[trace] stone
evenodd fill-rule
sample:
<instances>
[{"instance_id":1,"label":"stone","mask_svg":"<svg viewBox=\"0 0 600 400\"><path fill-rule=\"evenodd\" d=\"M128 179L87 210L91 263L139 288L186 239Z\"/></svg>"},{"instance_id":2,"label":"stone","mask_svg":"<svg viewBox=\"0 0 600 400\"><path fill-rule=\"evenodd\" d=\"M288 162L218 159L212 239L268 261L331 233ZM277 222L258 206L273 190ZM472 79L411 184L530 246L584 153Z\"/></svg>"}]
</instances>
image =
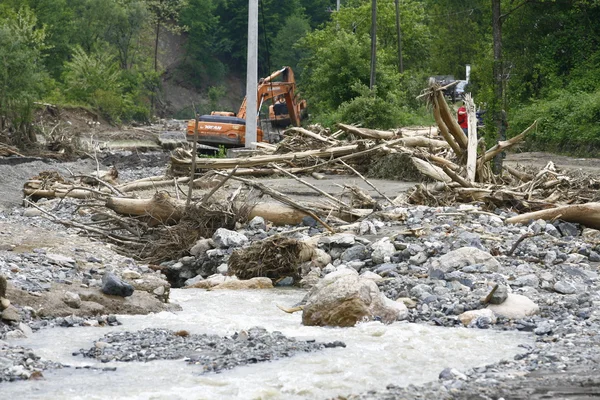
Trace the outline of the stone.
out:
<instances>
[{"instance_id":1,"label":"stone","mask_svg":"<svg viewBox=\"0 0 600 400\"><path fill-rule=\"evenodd\" d=\"M248 238L244 235L240 233L223 228L219 228L213 235L213 241L216 247L220 248L239 247L243 246L244 244L248 243Z\"/></svg>"},{"instance_id":2,"label":"stone","mask_svg":"<svg viewBox=\"0 0 600 400\"><path fill-rule=\"evenodd\" d=\"M288 276L281 279L276 282L275 286L280 287L286 287L293 286L294 282L294 280L293 278Z\"/></svg>"},{"instance_id":3,"label":"stone","mask_svg":"<svg viewBox=\"0 0 600 400\"><path fill-rule=\"evenodd\" d=\"M212 290L236 290L259 289L269 289L273 288L273 284L270 278L264 277L255 277L248 280L230 279L213 287L212 286Z\"/></svg>"},{"instance_id":4,"label":"stone","mask_svg":"<svg viewBox=\"0 0 600 400\"><path fill-rule=\"evenodd\" d=\"M205 280L201 280L193 284L188 286L186 284L185 288L198 288L207 289L222 283L225 282L226 278L224 275L220 274L214 274L216 275L212 275Z\"/></svg>"},{"instance_id":5,"label":"stone","mask_svg":"<svg viewBox=\"0 0 600 400\"><path fill-rule=\"evenodd\" d=\"M416 307L418 303L412 299L411 299L407 297L401 297L395 300L398 302L400 302L404 304L407 308L414 308Z\"/></svg>"},{"instance_id":6,"label":"stone","mask_svg":"<svg viewBox=\"0 0 600 400\"><path fill-rule=\"evenodd\" d=\"M199 239L190 250L190 254L196 257L199 257L205 255L207 251L213 248L214 246L214 242L210 239Z\"/></svg>"},{"instance_id":7,"label":"stone","mask_svg":"<svg viewBox=\"0 0 600 400\"><path fill-rule=\"evenodd\" d=\"M201 281L205 280L204 279L201 275L196 275L198 276L186 280L184 286L186 287L190 287Z\"/></svg>"},{"instance_id":8,"label":"stone","mask_svg":"<svg viewBox=\"0 0 600 400\"><path fill-rule=\"evenodd\" d=\"M500 265L498 261L489 253L474 247L463 247L452 251L432 261L432 267L435 269L439 269L445 272L462 268L462 267L479 264L484 266L485 270L494 272L497 271Z\"/></svg>"},{"instance_id":9,"label":"stone","mask_svg":"<svg viewBox=\"0 0 600 400\"><path fill-rule=\"evenodd\" d=\"M131 284L136 291L145 292L151 294L161 301L166 304L169 300L171 284L160 275L145 275L142 279L138 279L126 282Z\"/></svg>"},{"instance_id":10,"label":"stone","mask_svg":"<svg viewBox=\"0 0 600 400\"><path fill-rule=\"evenodd\" d=\"M539 285L539 278L534 274L526 274L528 275L519 276L515 281L511 283L513 285L511 286L522 287L532 287L537 288Z\"/></svg>"},{"instance_id":11,"label":"stone","mask_svg":"<svg viewBox=\"0 0 600 400\"><path fill-rule=\"evenodd\" d=\"M428 259L428 256L424 253L426 252L419 252L413 256L410 257L408 262L414 265L421 265L425 263Z\"/></svg>"},{"instance_id":12,"label":"stone","mask_svg":"<svg viewBox=\"0 0 600 400\"><path fill-rule=\"evenodd\" d=\"M256 216L248 223L248 227L253 230L265 230L266 228L266 223L263 217L257 216Z\"/></svg>"},{"instance_id":13,"label":"stone","mask_svg":"<svg viewBox=\"0 0 600 400\"><path fill-rule=\"evenodd\" d=\"M357 260L361 260L361 261L366 259L370 257L370 253L367 248L367 247L362 244L356 244L351 247L347 249L341 254L340 259L345 262L353 261Z\"/></svg>"},{"instance_id":14,"label":"stone","mask_svg":"<svg viewBox=\"0 0 600 400\"><path fill-rule=\"evenodd\" d=\"M362 273L361 272L360 277L364 279L369 279L375 282L380 282L384 280L385 279L378 274L371 271L366 271Z\"/></svg>"},{"instance_id":15,"label":"stone","mask_svg":"<svg viewBox=\"0 0 600 400\"><path fill-rule=\"evenodd\" d=\"M79 294L68 291L64 293L62 297L62 301L70 307L73 308L77 309L81 307L82 300L81 299L79 295Z\"/></svg>"},{"instance_id":16,"label":"stone","mask_svg":"<svg viewBox=\"0 0 600 400\"><path fill-rule=\"evenodd\" d=\"M315 286L320 280L320 274L318 270L314 269L313 268L307 275L302 278L300 282L300 286L306 289L309 289Z\"/></svg>"},{"instance_id":17,"label":"stone","mask_svg":"<svg viewBox=\"0 0 600 400\"><path fill-rule=\"evenodd\" d=\"M499 284L497 288L492 295L489 301L490 304L501 304L507 299L508 295L508 288L504 285Z\"/></svg>"},{"instance_id":18,"label":"stone","mask_svg":"<svg viewBox=\"0 0 600 400\"><path fill-rule=\"evenodd\" d=\"M391 257L396 251L394 244L390 242L389 238L384 238L372 244L371 247L373 251L371 255L371 258L375 264L381 264L391 259Z\"/></svg>"},{"instance_id":19,"label":"stone","mask_svg":"<svg viewBox=\"0 0 600 400\"><path fill-rule=\"evenodd\" d=\"M534 330L535 335L546 335L552 333L553 329L552 325L547 321L544 321L538 325Z\"/></svg>"},{"instance_id":20,"label":"stone","mask_svg":"<svg viewBox=\"0 0 600 400\"><path fill-rule=\"evenodd\" d=\"M65 256L60 254L48 253L47 255L46 253L46 258L51 262L60 265L72 267L75 266L75 261L73 258Z\"/></svg>"},{"instance_id":21,"label":"stone","mask_svg":"<svg viewBox=\"0 0 600 400\"><path fill-rule=\"evenodd\" d=\"M6 321L13 322L19 322L22 320L18 311L14 306L10 305L7 309L3 310L1 314L0 315L1 319Z\"/></svg>"},{"instance_id":22,"label":"stone","mask_svg":"<svg viewBox=\"0 0 600 400\"><path fill-rule=\"evenodd\" d=\"M326 275L308 294L302 317L303 324L309 326L334 326L347 327L354 326L358 322L366 320L376 320L386 323L391 323L399 319L405 319L408 315L408 311L405 305L388 299L379 291L376 283L371 280L360 278L356 271L346 268Z\"/></svg>"},{"instance_id":23,"label":"stone","mask_svg":"<svg viewBox=\"0 0 600 400\"><path fill-rule=\"evenodd\" d=\"M31 337L33 334L33 330L26 324L21 322L21 323L18 324L17 329L23 333L25 337Z\"/></svg>"},{"instance_id":24,"label":"stone","mask_svg":"<svg viewBox=\"0 0 600 400\"><path fill-rule=\"evenodd\" d=\"M7 309L10 305L11 304L9 300L3 297L1 298L0 299L0 311Z\"/></svg>"},{"instance_id":25,"label":"stone","mask_svg":"<svg viewBox=\"0 0 600 400\"><path fill-rule=\"evenodd\" d=\"M589 261L594 262L600 262L600 254L595 251L590 251L590 253L588 257Z\"/></svg>"},{"instance_id":26,"label":"stone","mask_svg":"<svg viewBox=\"0 0 600 400\"><path fill-rule=\"evenodd\" d=\"M311 260L312 265L319 268L323 268L332 262L332 258L328 253L323 250L318 248L314 248Z\"/></svg>"},{"instance_id":27,"label":"stone","mask_svg":"<svg viewBox=\"0 0 600 400\"><path fill-rule=\"evenodd\" d=\"M123 279L132 280L136 279L140 279L142 276L139 272L131 270L132 269L125 269L122 273L121 275Z\"/></svg>"},{"instance_id":28,"label":"stone","mask_svg":"<svg viewBox=\"0 0 600 400\"><path fill-rule=\"evenodd\" d=\"M576 286L567 281L561 280L555 283L553 289L557 292L563 294L573 294L577 292Z\"/></svg>"},{"instance_id":29,"label":"stone","mask_svg":"<svg viewBox=\"0 0 600 400\"><path fill-rule=\"evenodd\" d=\"M345 233L341 233L327 236L320 238L319 243L323 244L340 246L341 247L352 247L355 243L355 236L352 234Z\"/></svg>"},{"instance_id":30,"label":"stone","mask_svg":"<svg viewBox=\"0 0 600 400\"><path fill-rule=\"evenodd\" d=\"M558 229L562 235L563 236L575 237L579 235L579 229L577 225L572 223L563 221L560 221L556 223L557 230Z\"/></svg>"},{"instance_id":31,"label":"stone","mask_svg":"<svg viewBox=\"0 0 600 400\"><path fill-rule=\"evenodd\" d=\"M550 265L554 264L555 260L557 259L557 255L555 251L551 250L547 252L544 258L544 262L546 265Z\"/></svg>"},{"instance_id":32,"label":"stone","mask_svg":"<svg viewBox=\"0 0 600 400\"><path fill-rule=\"evenodd\" d=\"M217 268L217 273L219 273L223 275L227 275L228 269L228 264L226 263L222 263L224 264L220 264Z\"/></svg>"},{"instance_id":33,"label":"stone","mask_svg":"<svg viewBox=\"0 0 600 400\"><path fill-rule=\"evenodd\" d=\"M23 216L26 217L35 217L40 216L42 215L42 211L35 208L28 208L23 212Z\"/></svg>"},{"instance_id":34,"label":"stone","mask_svg":"<svg viewBox=\"0 0 600 400\"><path fill-rule=\"evenodd\" d=\"M458 314L458 319L466 326L470 325L473 322L480 318L489 318L492 324L496 323L497 319L493 311L489 309L481 309L477 310L473 310L467 311L459 315Z\"/></svg>"},{"instance_id":35,"label":"stone","mask_svg":"<svg viewBox=\"0 0 600 400\"><path fill-rule=\"evenodd\" d=\"M102 289L101 289L104 294L125 297L131 296L135 290L133 286L125 282L120 279L112 273L108 272L102 277Z\"/></svg>"},{"instance_id":36,"label":"stone","mask_svg":"<svg viewBox=\"0 0 600 400\"><path fill-rule=\"evenodd\" d=\"M507 297L505 301L501 304L492 304L488 305L487 309L492 310L496 316L514 320L517 320L539 313L539 306L525 296L511 293Z\"/></svg>"}]
</instances>

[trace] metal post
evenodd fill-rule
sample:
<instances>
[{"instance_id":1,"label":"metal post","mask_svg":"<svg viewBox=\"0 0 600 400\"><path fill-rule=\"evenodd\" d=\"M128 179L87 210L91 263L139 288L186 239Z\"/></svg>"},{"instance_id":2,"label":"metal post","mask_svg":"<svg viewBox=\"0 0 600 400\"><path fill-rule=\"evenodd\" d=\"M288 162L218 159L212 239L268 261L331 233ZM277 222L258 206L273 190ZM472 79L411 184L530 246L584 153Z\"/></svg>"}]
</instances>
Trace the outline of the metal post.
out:
<instances>
[{"instance_id":1,"label":"metal post","mask_svg":"<svg viewBox=\"0 0 600 400\"><path fill-rule=\"evenodd\" d=\"M258 49L258 0L249 0L248 27L247 71L246 98L247 98L246 109L245 148L254 148L252 143L257 141L257 97L258 73L257 69Z\"/></svg>"},{"instance_id":2,"label":"metal post","mask_svg":"<svg viewBox=\"0 0 600 400\"><path fill-rule=\"evenodd\" d=\"M371 91L376 84L375 73L376 75L376 30L377 24L376 17L377 15L376 0L372 0L372 15L371 38L371 61L370 84Z\"/></svg>"}]
</instances>

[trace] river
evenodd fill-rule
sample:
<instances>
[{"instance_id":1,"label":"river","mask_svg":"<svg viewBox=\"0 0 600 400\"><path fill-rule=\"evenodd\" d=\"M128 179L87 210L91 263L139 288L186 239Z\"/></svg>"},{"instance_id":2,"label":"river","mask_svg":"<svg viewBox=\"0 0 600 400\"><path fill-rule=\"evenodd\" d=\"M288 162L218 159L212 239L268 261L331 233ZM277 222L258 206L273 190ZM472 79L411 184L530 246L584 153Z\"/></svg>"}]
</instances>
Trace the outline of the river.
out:
<instances>
[{"instance_id":1,"label":"river","mask_svg":"<svg viewBox=\"0 0 600 400\"><path fill-rule=\"evenodd\" d=\"M521 333L459 328L446 328L398 322L388 326L374 321L352 328L303 327L300 313L287 314L277 309L276 304L289 306L299 301L305 292L297 290L213 291L176 289L171 292L171 300L182 305L183 312L166 312L144 316L118 316L123 326L95 328L88 327L43 329L31 337L10 342L32 348L41 357L73 366L117 367L116 371L68 368L44 372L45 379L1 384L0 390L4 399L257 399L321 399L382 388L389 384L401 385L418 384L437 379L439 372L446 367L461 369L492 363L504 358L511 358L520 351L519 344L531 344L531 338ZM181 361L153 361L145 363L101 363L71 355L76 350L93 347L93 341L112 331L135 331L150 327L160 327L197 333L228 335L255 326L280 331L288 336L325 342L340 340L346 343L347 348L333 348L269 362L240 367L220 373L199 374L199 368Z\"/></svg>"}]
</instances>

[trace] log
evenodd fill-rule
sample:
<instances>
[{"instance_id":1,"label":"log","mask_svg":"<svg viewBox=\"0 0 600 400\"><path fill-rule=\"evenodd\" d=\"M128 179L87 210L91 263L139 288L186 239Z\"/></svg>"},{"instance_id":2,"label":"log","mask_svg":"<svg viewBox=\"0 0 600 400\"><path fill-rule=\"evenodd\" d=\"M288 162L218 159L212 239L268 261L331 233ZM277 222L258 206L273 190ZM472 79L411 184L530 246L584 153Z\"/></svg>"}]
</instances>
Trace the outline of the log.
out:
<instances>
[{"instance_id":1,"label":"log","mask_svg":"<svg viewBox=\"0 0 600 400\"><path fill-rule=\"evenodd\" d=\"M290 133L294 133L312 138L322 142L330 145L334 145L338 143L338 142L339 141L328 138L322 136L318 134L308 130L301 127L293 127L283 131L284 135L286 135Z\"/></svg>"},{"instance_id":2,"label":"log","mask_svg":"<svg viewBox=\"0 0 600 400\"><path fill-rule=\"evenodd\" d=\"M462 130L456 119L445 100L442 92L437 90L436 95L436 102L434 106L435 107L439 108L440 114L442 119L448 128L448 130L454 138L461 149L466 150L468 146L468 141L466 136Z\"/></svg>"},{"instance_id":3,"label":"log","mask_svg":"<svg viewBox=\"0 0 600 400\"><path fill-rule=\"evenodd\" d=\"M482 163L490 162L496 155L509 148L521 142L524 138L533 128L537 126L537 119L531 125L520 134L508 140L499 142L485 153L485 155L481 157Z\"/></svg>"},{"instance_id":4,"label":"log","mask_svg":"<svg viewBox=\"0 0 600 400\"><path fill-rule=\"evenodd\" d=\"M532 180L533 178L534 177L527 173L516 169L507 165L503 165L503 169L504 169L512 175L516 177L518 179L523 182L528 182Z\"/></svg>"},{"instance_id":5,"label":"log","mask_svg":"<svg viewBox=\"0 0 600 400\"><path fill-rule=\"evenodd\" d=\"M165 192L157 192L151 199L134 199L115 197L111 197L106 201L105 206L119 214L130 216L148 216L152 225L165 224L175 224L180 220L185 210L185 202L171 197Z\"/></svg>"},{"instance_id":6,"label":"log","mask_svg":"<svg viewBox=\"0 0 600 400\"><path fill-rule=\"evenodd\" d=\"M297 225L302 223L303 218L309 216L302 211L278 202L268 202L266 203L259 203L254 206L250 212L248 218L251 219L257 216L259 216L277 225Z\"/></svg>"},{"instance_id":7,"label":"log","mask_svg":"<svg viewBox=\"0 0 600 400\"><path fill-rule=\"evenodd\" d=\"M466 167L467 171L467 179L471 182L475 182L477 162L477 119L475 105L470 94L465 94L465 102L468 118L468 136L467 159Z\"/></svg>"},{"instance_id":8,"label":"log","mask_svg":"<svg viewBox=\"0 0 600 400\"><path fill-rule=\"evenodd\" d=\"M300 152L272 155L263 155L244 158L234 158L216 159L204 158L196 160L196 167L199 169L230 169L236 166L243 168L265 165L273 163L306 159L313 157L324 158L334 158L354 153L359 147L358 143L349 145L328 148L324 149L310 150ZM191 166L191 160L183 160L177 158L172 155L171 162L176 165Z\"/></svg>"},{"instance_id":9,"label":"log","mask_svg":"<svg viewBox=\"0 0 600 400\"><path fill-rule=\"evenodd\" d=\"M596 202L591 203L562 206L523 214L507 219L505 223L520 224L524 224L531 220L543 219L544 220L551 220L560 219L569 222L578 223L587 227L595 229L600 229L600 203Z\"/></svg>"},{"instance_id":10,"label":"log","mask_svg":"<svg viewBox=\"0 0 600 400\"><path fill-rule=\"evenodd\" d=\"M452 135L450 133L446 125L441 116L440 110L434 103L433 112L434 118L438 126L440 133L445 140L450 146L456 155L459 156L462 154L462 151Z\"/></svg>"},{"instance_id":11,"label":"log","mask_svg":"<svg viewBox=\"0 0 600 400\"><path fill-rule=\"evenodd\" d=\"M418 147L439 148L443 148L450 149L451 147L447 141L432 139L422 136L414 136L412 137L407 137L400 140L398 144L407 147Z\"/></svg>"},{"instance_id":12,"label":"log","mask_svg":"<svg viewBox=\"0 0 600 400\"><path fill-rule=\"evenodd\" d=\"M451 178L444 172L442 168L436 166L420 159L416 157L411 157L412 161L418 170L423 174L433 179L438 181L447 183L452 182L452 178Z\"/></svg>"},{"instance_id":13,"label":"log","mask_svg":"<svg viewBox=\"0 0 600 400\"><path fill-rule=\"evenodd\" d=\"M363 138L370 139L384 139L386 140L394 138L395 136L394 132L377 130L365 128L361 128L350 125L339 123L338 126L347 133L351 133Z\"/></svg>"},{"instance_id":14,"label":"log","mask_svg":"<svg viewBox=\"0 0 600 400\"><path fill-rule=\"evenodd\" d=\"M68 197L80 199L88 199L97 197L92 191L79 189L66 189L62 188L52 189L34 189L24 188L22 193L26 196L30 196L36 198L59 198Z\"/></svg>"}]
</instances>

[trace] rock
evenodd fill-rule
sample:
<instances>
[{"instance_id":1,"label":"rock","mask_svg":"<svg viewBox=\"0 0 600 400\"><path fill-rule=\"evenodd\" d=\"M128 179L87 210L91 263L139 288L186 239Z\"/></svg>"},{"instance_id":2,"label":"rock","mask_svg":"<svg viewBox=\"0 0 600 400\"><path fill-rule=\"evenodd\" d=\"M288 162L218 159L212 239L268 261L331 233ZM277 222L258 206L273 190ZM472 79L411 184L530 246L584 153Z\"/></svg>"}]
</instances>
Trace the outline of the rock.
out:
<instances>
[{"instance_id":1,"label":"rock","mask_svg":"<svg viewBox=\"0 0 600 400\"><path fill-rule=\"evenodd\" d=\"M579 235L579 229L577 225L569 222L560 221L556 223L556 228L561 232L562 236L566 236L575 237Z\"/></svg>"},{"instance_id":2,"label":"rock","mask_svg":"<svg viewBox=\"0 0 600 400\"><path fill-rule=\"evenodd\" d=\"M3 310L1 314L0 315L1 319L6 321L13 322L19 322L22 320L18 311L14 306L10 305L7 309Z\"/></svg>"},{"instance_id":3,"label":"rock","mask_svg":"<svg viewBox=\"0 0 600 400\"><path fill-rule=\"evenodd\" d=\"M515 320L521 319L539 313L539 306L525 296L511 293L507 297L505 301L501 304L492 304L487 307L487 309L492 310L497 317L502 317Z\"/></svg>"},{"instance_id":4,"label":"rock","mask_svg":"<svg viewBox=\"0 0 600 400\"><path fill-rule=\"evenodd\" d=\"M467 376L456 369L452 368L446 368L440 372L438 379L443 380L441 381L452 380L456 380L458 379L466 381L467 380Z\"/></svg>"},{"instance_id":5,"label":"rock","mask_svg":"<svg viewBox=\"0 0 600 400\"><path fill-rule=\"evenodd\" d=\"M560 280L561 281L557 281L554 285L554 290L559 293L564 294L573 294L577 292L576 286L569 282L568 281Z\"/></svg>"},{"instance_id":6,"label":"rock","mask_svg":"<svg viewBox=\"0 0 600 400\"><path fill-rule=\"evenodd\" d=\"M544 321L538 325L534 330L535 335L544 335L552 333L553 329L552 325L547 321Z\"/></svg>"},{"instance_id":7,"label":"rock","mask_svg":"<svg viewBox=\"0 0 600 400\"><path fill-rule=\"evenodd\" d=\"M496 323L497 319L493 311L489 309L480 309L478 310L473 310L467 311L459 315L458 318L464 326L468 326L472 322L480 318L489 318L492 324Z\"/></svg>"},{"instance_id":8,"label":"rock","mask_svg":"<svg viewBox=\"0 0 600 400\"><path fill-rule=\"evenodd\" d=\"M255 216L248 224L249 228L255 230L265 230L266 228L266 223L263 217L257 216Z\"/></svg>"},{"instance_id":9,"label":"rock","mask_svg":"<svg viewBox=\"0 0 600 400\"><path fill-rule=\"evenodd\" d=\"M371 245L373 251L371 255L371 258L375 264L381 264L385 262L390 260L392 255L396 252L394 244L390 242L389 238L384 238L376 242Z\"/></svg>"},{"instance_id":10,"label":"rock","mask_svg":"<svg viewBox=\"0 0 600 400\"><path fill-rule=\"evenodd\" d=\"M229 279L222 283L211 288L214 290L235 290L258 289L269 289L273 288L273 285L271 279L264 277L255 277L248 280Z\"/></svg>"},{"instance_id":11,"label":"rock","mask_svg":"<svg viewBox=\"0 0 600 400\"><path fill-rule=\"evenodd\" d=\"M23 333L25 337L31 337L33 334L33 332L31 328L26 324L21 322L21 323L18 324L17 329Z\"/></svg>"},{"instance_id":12,"label":"rock","mask_svg":"<svg viewBox=\"0 0 600 400\"><path fill-rule=\"evenodd\" d=\"M276 282L275 286L280 287L286 287L293 286L294 282L294 280L293 278L288 276L281 279Z\"/></svg>"},{"instance_id":13,"label":"rock","mask_svg":"<svg viewBox=\"0 0 600 400\"><path fill-rule=\"evenodd\" d=\"M186 289L191 288L197 288L206 289L211 288L215 286L224 282L225 282L226 278L224 275L220 274L214 274L216 275L212 275L205 280L201 280L189 286L185 286Z\"/></svg>"},{"instance_id":14,"label":"rock","mask_svg":"<svg viewBox=\"0 0 600 400\"><path fill-rule=\"evenodd\" d=\"M463 247L452 251L432 261L432 267L435 269L439 269L445 272L476 264L483 265L487 271L495 272L501 264L489 253L474 247Z\"/></svg>"},{"instance_id":15,"label":"rock","mask_svg":"<svg viewBox=\"0 0 600 400\"><path fill-rule=\"evenodd\" d=\"M492 295L489 301L490 304L501 304L507 299L508 295L508 288L504 285L500 285L500 283L495 291Z\"/></svg>"},{"instance_id":16,"label":"rock","mask_svg":"<svg viewBox=\"0 0 600 400\"><path fill-rule=\"evenodd\" d=\"M336 326L347 327L354 326L357 322L365 320L378 320L384 323L391 323L401 318L405 318L408 314L405 304L392 301L380 293L376 283L368 279L361 279L356 271L349 269L343 269L326 275L309 293L303 311L302 320L304 325L313 326Z\"/></svg>"},{"instance_id":17,"label":"rock","mask_svg":"<svg viewBox=\"0 0 600 400\"><path fill-rule=\"evenodd\" d=\"M35 208L28 208L23 212L23 216L26 217L35 217L40 216L42 215L42 211Z\"/></svg>"},{"instance_id":18,"label":"rock","mask_svg":"<svg viewBox=\"0 0 600 400\"><path fill-rule=\"evenodd\" d=\"M362 244L356 244L351 247L347 249L341 254L340 259L345 262L353 261L358 260L364 260L368 258L370 254L366 247Z\"/></svg>"},{"instance_id":19,"label":"rock","mask_svg":"<svg viewBox=\"0 0 600 400\"><path fill-rule=\"evenodd\" d=\"M142 276L139 272L128 269L125 269L122 273L121 275L123 279L129 280L140 279Z\"/></svg>"},{"instance_id":20,"label":"rock","mask_svg":"<svg viewBox=\"0 0 600 400\"><path fill-rule=\"evenodd\" d=\"M355 236L351 234L343 233L335 234L331 236L327 236L320 238L319 243L344 247L352 247L355 243Z\"/></svg>"},{"instance_id":21,"label":"rock","mask_svg":"<svg viewBox=\"0 0 600 400\"><path fill-rule=\"evenodd\" d=\"M152 275L148 274L144 275L142 279L137 279L127 282L137 291L141 291L146 292L153 295L163 303L168 303L169 299L171 286L169 282L158 275Z\"/></svg>"},{"instance_id":22,"label":"rock","mask_svg":"<svg viewBox=\"0 0 600 400\"><path fill-rule=\"evenodd\" d=\"M360 275L361 278L365 279L369 279L375 282L379 282L384 280L385 279L378 274L371 271L366 271L361 274Z\"/></svg>"},{"instance_id":23,"label":"rock","mask_svg":"<svg viewBox=\"0 0 600 400\"><path fill-rule=\"evenodd\" d=\"M67 305L72 308L76 308L77 309L81 307L82 300L81 299L79 295L79 294L67 291L63 294L62 301Z\"/></svg>"},{"instance_id":24,"label":"rock","mask_svg":"<svg viewBox=\"0 0 600 400\"><path fill-rule=\"evenodd\" d=\"M131 285L123 281L112 273L108 272L103 275L102 281L102 289L101 289L104 294L125 297L131 296L134 291L134 287Z\"/></svg>"},{"instance_id":25,"label":"rock","mask_svg":"<svg viewBox=\"0 0 600 400\"><path fill-rule=\"evenodd\" d=\"M222 263L224 264L220 264L217 268L217 273L219 273L223 275L227 275L228 269L228 264L226 263Z\"/></svg>"},{"instance_id":26,"label":"rock","mask_svg":"<svg viewBox=\"0 0 600 400\"><path fill-rule=\"evenodd\" d=\"M186 280L184 286L187 287L191 287L197 283L204 280L204 279L201 275L197 275L196 277Z\"/></svg>"},{"instance_id":27,"label":"rock","mask_svg":"<svg viewBox=\"0 0 600 400\"><path fill-rule=\"evenodd\" d=\"M300 286L306 289L309 289L315 286L320 280L320 274L316 269L312 269L307 275L302 278L300 282Z\"/></svg>"},{"instance_id":28,"label":"rock","mask_svg":"<svg viewBox=\"0 0 600 400\"><path fill-rule=\"evenodd\" d=\"M534 274L526 274L528 275L519 276L513 283L512 281L512 286L521 287L531 287L535 288L539 287L539 278Z\"/></svg>"},{"instance_id":29,"label":"rock","mask_svg":"<svg viewBox=\"0 0 600 400\"><path fill-rule=\"evenodd\" d=\"M236 247L240 247L248 242L248 238L244 235L240 233L223 228L219 228L213 235L213 241L216 247L223 248Z\"/></svg>"},{"instance_id":30,"label":"rock","mask_svg":"<svg viewBox=\"0 0 600 400\"><path fill-rule=\"evenodd\" d=\"M75 261L73 258L62 255L61 254L47 253L46 258L51 262L56 264L65 266L74 267L75 265Z\"/></svg>"},{"instance_id":31,"label":"rock","mask_svg":"<svg viewBox=\"0 0 600 400\"><path fill-rule=\"evenodd\" d=\"M316 266L314 267L322 268L326 266L332 262L332 258L328 253L321 249L318 248L314 248L316 249L313 249L313 253L311 259L312 265Z\"/></svg>"},{"instance_id":32,"label":"rock","mask_svg":"<svg viewBox=\"0 0 600 400\"><path fill-rule=\"evenodd\" d=\"M6 296L7 284L7 280L5 276L1 275L0 276L0 297L5 298Z\"/></svg>"},{"instance_id":33,"label":"rock","mask_svg":"<svg viewBox=\"0 0 600 400\"><path fill-rule=\"evenodd\" d=\"M3 297L1 298L0 299L0 311L7 309L10 305L11 304L9 300Z\"/></svg>"},{"instance_id":34,"label":"rock","mask_svg":"<svg viewBox=\"0 0 600 400\"><path fill-rule=\"evenodd\" d=\"M404 304L407 308L414 308L416 307L418 303L412 299L411 299L407 297L402 297L395 300L398 302L400 302Z\"/></svg>"},{"instance_id":35,"label":"rock","mask_svg":"<svg viewBox=\"0 0 600 400\"><path fill-rule=\"evenodd\" d=\"M588 257L589 261L594 262L600 262L600 254L595 251L590 251L590 253Z\"/></svg>"},{"instance_id":36,"label":"rock","mask_svg":"<svg viewBox=\"0 0 600 400\"><path fill-rule=\"evenodd\" d=\"M206 254L206 252L214 247L214 242L210 239L199 239L195 244L190 250L190 254L196 257L199 257Z\"/></svg>"}]
</instances>

